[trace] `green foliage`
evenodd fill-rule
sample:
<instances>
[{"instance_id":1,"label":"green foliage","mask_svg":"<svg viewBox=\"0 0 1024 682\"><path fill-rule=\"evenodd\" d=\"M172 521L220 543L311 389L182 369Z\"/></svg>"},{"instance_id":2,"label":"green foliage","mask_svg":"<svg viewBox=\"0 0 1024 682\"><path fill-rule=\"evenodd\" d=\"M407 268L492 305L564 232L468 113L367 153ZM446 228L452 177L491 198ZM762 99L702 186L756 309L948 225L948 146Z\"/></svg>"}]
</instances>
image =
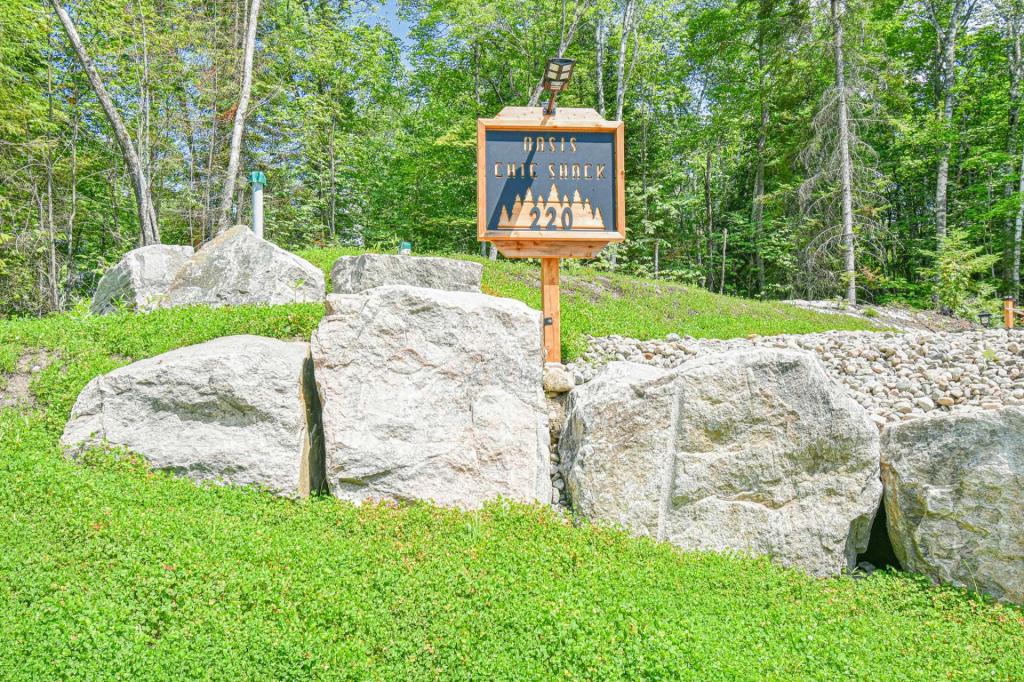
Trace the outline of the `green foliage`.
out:
<instances>
[{"instance_id":1,"label":"green foliage","mask_svg":"<svg viewBox=\"0 0 1024 682\"><path fill-rule=\"evenodd\" d=\"M13 372L15 368L22 351L22 347L20 344L8 343L0 345L0 373L8 373Z\"/></svg>"},{"instance_id":2,"label":"green foliage","mask_svg":"<svg viewBox=\"0 0 1024 682\"><path fill-rule=\"evenodd\" d=\"M830 298L845 291L839 216L835 74L828 3L722 0L693 3L614 0L524 3L519 0L401 0L396 9L411 30L401 38L375 2L264 2L259 28L252 109L246 121L242 171L262 169L267 175L265 235L288 249L346 245L391 251L400 240L413 241L418 252L476 253L475 119L529 102L545 58L558 51L562 37L577 66L561 105L598 108L614 118L620 88L626 132L627 241L593 261L606 269L761 299ZM958 35L954 120L943 124L935 30L916 2L844 0L845 74L851 119L853 206L858 292L866 300L930 306L929 253L936 253L934 199L939 155L950 147L949 222L967 231L968 243L1000 258L983 279L1010 294L1022 132L1012 124L1011 54L1013 1L977 13ZM91 293L100 274L137 243L134 198L107 122L47 3L7 0L0 14L0 313L29 315L69 309ZM201 244L210 234L226 162L228 122L238 95L239 1L138 0L124 7L102 0L81 0L69 8L150 169L164 242ZM638 7L635 35L621 30L626 4ZM236 219L250 219L245 187L241 186ZM597 51L597 21L604 25L604 52Z\"/></svg>"},{"instance_id":3,"label":"green foliage","mask_svg":"<svg viewBox=\"0 0 1024 682\"><path fill-rule=\"evenodd\" d=\"M296 502L241 488L200 485L149 470L136 458L91 452L80 465L63 458L57 442L75 396L91 378L126 362L224 334L255 333L284 338L307 338L323 311L319 305L275 307L191 308L99 318L77 315L0 321L0 348L49 349L58 359L31 383L37 408L0 410L0 678L7 680L68 679L508 679L857 680L900 679L1016 679L1024 674L1024 615L1021 610L908 575L881 571L867 578L819 580L740 555L680 552L667 545L563 518L549 509L497 502L470 514L423 504L354 506L325 497ZM488 266L486 286L526 295L534 269L525 264ZM581 291L605 275L571 272Z\"/></svg>"},{"instance_id":4,"label":"green foliage","mask_svg":"<svg viewBox=\"0 0 1024 682\"><path fill-rule=\"evenodd\" d=\"M983 253L984 247L970 245L966 232L954 229L950 231L937 252L927 254L935 263L924 270L933 280L933 292L939 301L959 315L972 318L983 309L993 308L994 286L983 278L998 260L998 255Z\"/></svg>"}]
</instances>

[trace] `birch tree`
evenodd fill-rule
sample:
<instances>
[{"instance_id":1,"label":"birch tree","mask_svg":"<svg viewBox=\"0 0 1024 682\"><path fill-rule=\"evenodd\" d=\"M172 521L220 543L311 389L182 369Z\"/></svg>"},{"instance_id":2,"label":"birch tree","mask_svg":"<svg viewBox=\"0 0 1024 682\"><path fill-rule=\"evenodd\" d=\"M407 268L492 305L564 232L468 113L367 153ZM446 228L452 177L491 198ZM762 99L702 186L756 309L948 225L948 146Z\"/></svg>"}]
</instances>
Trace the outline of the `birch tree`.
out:
<instances>
[{"instance_id":1,"label":"birch tree","mask_svg":"<svg viewBox=\"0 0 1024 682\"><path fill-rule=\"evenodd\" d=\"M147 245L160 243L160 235L149 182L143 168L139 154L123 121L106 89L95 65L89 56L83 44L73 21L59 0L50 0L53 7L98 100L113 130L132 181L140 228L140 241L142 245Z\"/></svg>"},{"instance_id":2,"label":"birch tree","mask_svg":"<svg viewBox=\"0 0 1024 682\"><path fill-rule=\"evenodd\" d=\"M1009 200L1016 196L1017 207L1015 213L1007 216L1006 223L1009 244L1008 253L1009 263L1007 269L1011 296L1018 296L1020 289L1020 267L1022 228L1024 224L1024 145L1020 145L1020 110L1022 81L1024 81L1024 58L1022 54L1022 32L1024 28L1024 0L1003 0L995 4L1002 23L1007 44L1008 82L1007 149L1008 166L1006 170L1007 180L1004 190L1005 197ZM1017 182L1012 181L1016 170Z\"/></svg>"},{"instance_id":3,"label":"birch tree","mask_svg":"<svg viewBox=\"0 0 1024 682\"><path fill-rule=\"evenodd\" d=\"M941 147L937 169L934 213L935 217L936 237L940 245L947 235L949 167L953 144L949 138L955 105L956 65L956 49L958 37L979 4L979 0L955 0L950 4L945 0L925 0L924 5L925 16L936 32L937 82L940 103L939 114L945 137Z\"/></svg>"},{"instance_id":4,"label":"birch tree","mask_svg":"<svg viewBox=\"0 0 1024 682\"><path fill-rule=\"evenodd\" d=\"M618 54L616 65L616 89L615 120L622 120L627 86L631 77L637 54L639 50L634 50L633 58L627 67L627 60L629 53L629 42L635 37L643 0L625 0L623 5L622 18L620 26L620 38Z\"/></svg>"},{"instance_id":5,"label":"birch tree","mask_svg":"<svg viewBox=\"0 0 1024 682\"><path fill-rule=\"evenodd\" d=\"M757 138L755 150L755 163L754 184L751 202L751 215L754 234L754 263L757 275L757 286L759 293L765 289L765 270L761 247L764 217L765 172L767 137L770 116L767 91L768 49L766 35L773 12L773 0L760 0L759 5L755 38L756 54L758 115Z\"/></svg>"},{"instance_id":6,"label":"birch tree","mask_svg":"<svg viewBox=\"0 0 1024 682\"><path fill-rule=\"evenodd\" d=\"M253 64L257 29L260 6L260 0L251 0L248 14L242 68L242 77L239 98L234 116L228 163L222 190L219 223L221 231L231 225L231 214L237 177L239 170L242 139L251 93Z\"/></svg>"},{"instance_id":7,"label":"birch tree","mask_svg":"<svg viewBox=\"0 0 1024 682\"><path fill-rule=\"evenodd\" d=\"M603 117L605 116L604 67L606 38L605 17L603 10L598 10L596 22L595 35L595 45L596 49L595 62L595 79L596 107L599 114Z\"/></svg>"},{"instance_id":8,"label":"birch tree","mask_svg":"<svg viewBox=\"0 0 1024 682\"><path fill-rule=\"evenodd\" d=\"M567 0L561 0L561 13L559 45L557 51L556 57L560 58L564 57L567 50L573 43L577 32L584 18L594 5L595 0L578 0L573 3L572 13L569 17ZM543 91L543 74L532 91L528 106L533 107L538 106Z\"/></svg>"}]
</instances>

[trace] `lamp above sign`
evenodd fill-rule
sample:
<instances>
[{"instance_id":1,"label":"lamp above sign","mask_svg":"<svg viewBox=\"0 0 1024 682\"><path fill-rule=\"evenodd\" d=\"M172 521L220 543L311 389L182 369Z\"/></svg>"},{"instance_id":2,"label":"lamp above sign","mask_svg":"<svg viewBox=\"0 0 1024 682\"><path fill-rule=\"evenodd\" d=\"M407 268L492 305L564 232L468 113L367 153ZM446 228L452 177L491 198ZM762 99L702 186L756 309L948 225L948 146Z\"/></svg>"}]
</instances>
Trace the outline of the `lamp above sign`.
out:
<instances>
[{"instance_id":1,"label":"lamp above sign","mask_svg":"<svg viewBox=\"0 0 1024 682\"><path fill-rule=\"evenodd\" d=\"M622 241L625 237L623 146L623 123L616 121L606 121L592 109L559 108L554 116L544 115L542 108L506 107L495 118L478 120L478 240L492 242L506 257L592 257L609 243Z\"/></svg>"}]
</instances>

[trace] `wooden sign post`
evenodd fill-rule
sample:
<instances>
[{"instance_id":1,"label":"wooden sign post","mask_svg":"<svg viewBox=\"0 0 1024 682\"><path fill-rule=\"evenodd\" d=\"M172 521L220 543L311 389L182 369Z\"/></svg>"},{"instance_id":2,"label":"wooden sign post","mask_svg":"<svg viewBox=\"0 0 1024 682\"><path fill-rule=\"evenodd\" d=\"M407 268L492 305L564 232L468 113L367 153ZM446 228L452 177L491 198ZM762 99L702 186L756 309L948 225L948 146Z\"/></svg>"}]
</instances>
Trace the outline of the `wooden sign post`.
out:
<instances>
[{"instance_id":1,"label":"wooden sign post","mask_svg":"<svg viewBox=\"0 0 1024 682\"><path fill-rule=\"evenodd\" d=\"M559 267L561 258L592 258L607 244L625 240L624 128L621 121L606 121L593 109L558 108L554 115L545 115L542 108L506 107L493 119L478 119L478 241L491 242L507 258L541 258L542 301L544 320L544 341L548 361L560 361L560 320Z\"/></svg>"},{"instance_id":2,"label":"wooden sign post","mask_svg":"<svg viewBox=\"0 0 1024 682\"><path fill-rule=\"evenodd\" d=\"M542 307L544 319L544 328L543 339L547 362L560 362L560 259L556 257L543 257L541 261L541 281Z\"/></svg>"}]
</instances>

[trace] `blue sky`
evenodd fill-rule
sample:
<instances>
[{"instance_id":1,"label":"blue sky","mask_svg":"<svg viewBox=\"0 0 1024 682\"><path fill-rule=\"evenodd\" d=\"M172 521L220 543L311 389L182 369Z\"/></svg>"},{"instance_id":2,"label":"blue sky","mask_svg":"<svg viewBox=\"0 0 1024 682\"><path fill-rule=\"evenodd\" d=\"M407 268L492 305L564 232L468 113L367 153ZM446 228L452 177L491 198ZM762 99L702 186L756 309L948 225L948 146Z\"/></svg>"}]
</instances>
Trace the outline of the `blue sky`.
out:
<instances>
[{"instance_id":1,"label":"blue sky","mask_svg":"<svg viewBox=\"0 0 1024 682\"><path fill-rule=\"evenodd\" d=\"M375 19L379 23L385 23L395 35L404 40L408 37L410 26L398 17L398 0L386 0L382 6L373 5L373 11L368 18Z\"/></svg>"},{"instance_id":2,"label":"blue sky","mask_svg":"<svg viewBox=\"0 0 1024 682\"><path fill-rule=\"evenodd\" d=\"M367 3L371 6L363 14L370 23L386 25L391 31L402 43L402 51L401 58L403 63L407 68L411 66L408 57L408 37L411 26L398 16L398 0L385 0L382 5L375 3Z\"/></svg>"}]
</instances>

